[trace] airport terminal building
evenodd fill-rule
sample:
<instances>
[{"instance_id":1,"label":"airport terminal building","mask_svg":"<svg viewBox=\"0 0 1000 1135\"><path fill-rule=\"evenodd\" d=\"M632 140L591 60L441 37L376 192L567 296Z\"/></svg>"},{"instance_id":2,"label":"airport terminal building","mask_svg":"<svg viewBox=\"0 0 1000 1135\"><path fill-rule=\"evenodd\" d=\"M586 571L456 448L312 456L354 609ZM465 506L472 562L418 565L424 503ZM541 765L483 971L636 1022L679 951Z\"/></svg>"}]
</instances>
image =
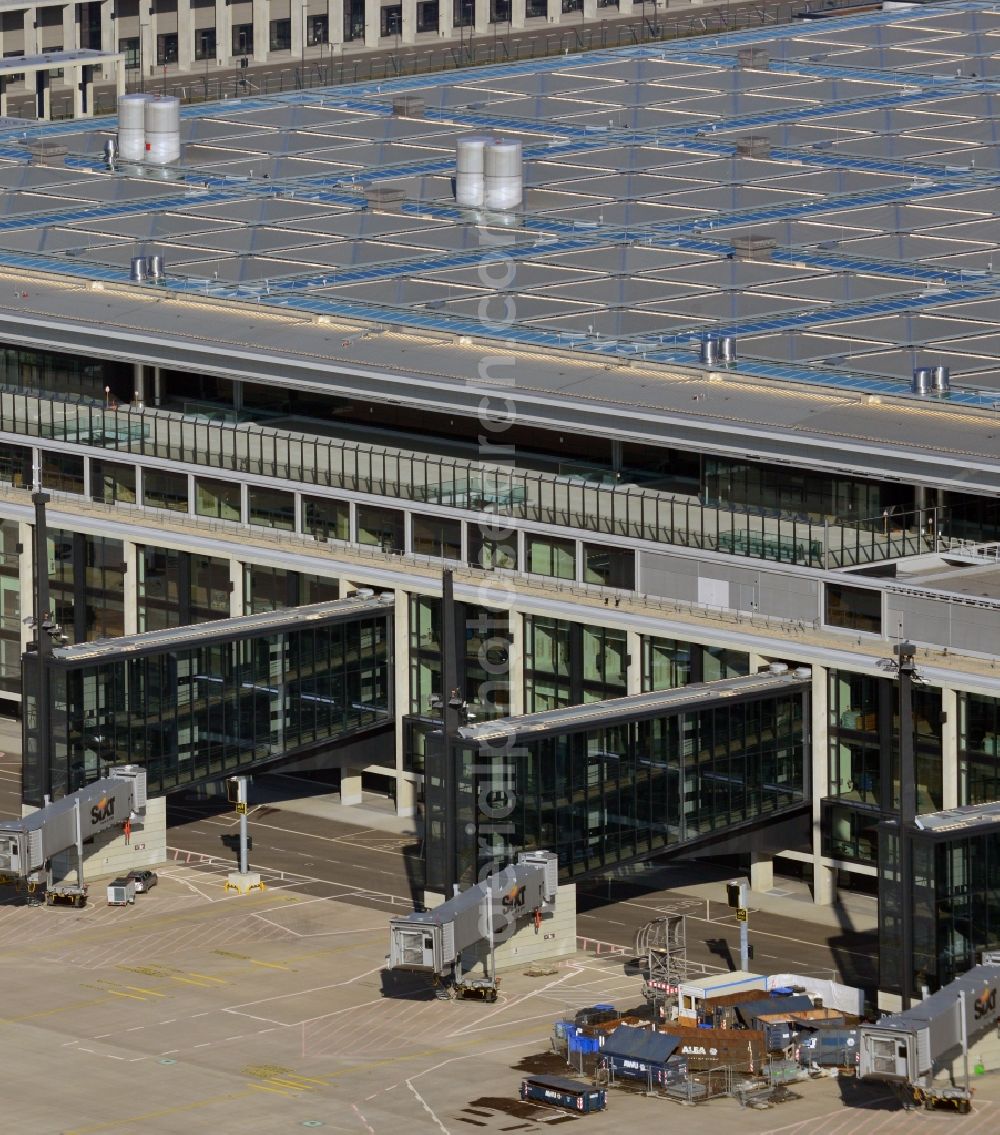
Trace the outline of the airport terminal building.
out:
<instances>
[{"instance_id":1,"label":"airport terminal building","mask_svg":"<svg viewBox=\"0 0 1000 1135\"><path fill-rule=\"evenodd\" d=\"M616 778L673 794L703 789L660 779L650 747L713 746L713 783L733 810L738 772L721 770L719 754L769 737L803 766L789 781L777 780L774 746L746 769L767 768L767 789L746 806L764 832L771 798L805 808L806 822L756 846L754 882L765 887L775 854L811 877L817 902L832 902L838 886L875 886L881 825L898 811L900 716L892 647L904 637L917 645L914 729L919 813L995 800L1000 794L1000 511L1000 459L996 88L999 17L988 4L960 3L412 79L189 108L180 115L180 160L155 166L104 159L114 120L9 129L0 143L0 688L18 702L33 574L41 566L69 645L329 602L370 590L391 611L391 651L357 638L358 689L393 690L391 744L331 751L349 798L364 788L392 794L402 815L422 806L427 745L443 701L456 694L472 730L502 718L748 678L770 668L799 677L791 700L670 734L677 708L576 741L571 765L584 788ZM522 147L491 205L455 200L459 144L479 136ZM462 630L456 691L442 688L442 568L453 569ZM34 564L32 492L48 493L48 564ZM586 831L567 851L599 867L601 842ZM92 755L70 777L136 753ZM80 729L108 738L98 703ZM523 828L542 833L544 798ZM646 771L621 769L623 744ZM43 161L32 141L59 141ZM528 762L543 777L543 747Z\"/></svg>"}]
</instances>

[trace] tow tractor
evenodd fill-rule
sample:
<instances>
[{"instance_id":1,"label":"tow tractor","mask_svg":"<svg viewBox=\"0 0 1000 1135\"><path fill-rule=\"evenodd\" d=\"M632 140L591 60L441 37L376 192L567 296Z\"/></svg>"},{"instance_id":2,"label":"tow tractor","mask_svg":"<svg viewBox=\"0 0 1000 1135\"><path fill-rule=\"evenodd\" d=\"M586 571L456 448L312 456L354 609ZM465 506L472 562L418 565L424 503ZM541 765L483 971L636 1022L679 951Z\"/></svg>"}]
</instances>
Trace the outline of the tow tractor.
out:
<instances>
[{"instance_id":1,"label":"tow tractor","mask_svg":"<svg viewBox=\"0 0 1000 1135\"><path fill-rule=\"evenodd\" d=\"M44 885L46 906L64 904L79 908L86 904L88 891L83 874L83 842L95 835L114 827L140 822L146 806L146 771L138 766L126 765L109 769L107 776L21 819L0 822L0 882L26 885L30 895ZM71 847L76 849L76 882L53 880L52 858Z\"/></svg>"}]
</instances>

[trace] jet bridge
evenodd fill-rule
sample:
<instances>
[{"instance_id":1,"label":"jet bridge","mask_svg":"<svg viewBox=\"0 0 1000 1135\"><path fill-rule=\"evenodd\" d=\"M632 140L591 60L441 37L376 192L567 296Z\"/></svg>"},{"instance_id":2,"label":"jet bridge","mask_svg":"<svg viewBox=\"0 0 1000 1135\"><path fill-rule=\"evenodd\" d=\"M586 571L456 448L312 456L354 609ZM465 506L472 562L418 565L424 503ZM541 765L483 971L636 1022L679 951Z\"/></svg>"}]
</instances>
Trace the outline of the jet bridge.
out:
<instances>
[{"instance_id":1,"label":"jet bridge","mask_svg":"<svg viewBox=\"0 0 1000 1135\"><path fill-rule=\"evenodd\" d=\"M430 974L437 978L453 976L459 990L468 985L462 974L461 956L463 951L484 941L492 945L510 936L520 921L554 911L558 883L558 858L553 852L520 852L517 862L462 892L430 911L416 912L390 921L390 943L389 968ZM496 978L493 972L487 984L495 991Z\"/></svg>"},{"instance_id":2,"label":"jet bridge","mask_svg":"<svg viewBox=\"0 0 1000 1135\"><path fill-rule=\"evenodd\" d=\"M87 894L82 872L84 840L110 828L140 821L146 807L146 771L139 766L127 765L110 769L107 777L87 785L81 789L18 820L0 822L0 882L26 882L30 885L46 884L46 902L62 899L83 906ZM51 862L55 855L75 846L77 854L77 884L54 884L51 872Z\"/></svg>"}]
</instances>

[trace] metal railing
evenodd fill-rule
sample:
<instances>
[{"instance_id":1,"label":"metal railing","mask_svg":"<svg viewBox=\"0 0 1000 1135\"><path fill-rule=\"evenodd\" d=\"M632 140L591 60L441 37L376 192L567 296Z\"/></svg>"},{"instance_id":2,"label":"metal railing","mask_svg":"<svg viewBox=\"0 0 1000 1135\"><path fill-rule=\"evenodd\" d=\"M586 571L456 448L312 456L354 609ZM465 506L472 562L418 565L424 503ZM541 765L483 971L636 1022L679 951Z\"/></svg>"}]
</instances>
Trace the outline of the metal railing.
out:
<instances>
[{"instance_id":1,"label":"metal railing","mask_svg":"<svg viewBox=\"0 0 1000 1135\"><path fill-rule=\"evenodd\" d=\"M714 507L694 499L623 482L607 484L583 474L566 476L288 431L251 423L237 424L207 420L160 409L75 403L10 390L0 393L0 430L14 437L54 441L64 448L150 459L149 465L162 462L269 479L301 488L340 490L444 510L513 518L538 524L800 566L827 568L859 565L930 552L937 548L940 514L930 526L923 511L861 521L787 514L763 508ZM157 506L148 490L144 504Z\"/></svg>"}]
</instances>

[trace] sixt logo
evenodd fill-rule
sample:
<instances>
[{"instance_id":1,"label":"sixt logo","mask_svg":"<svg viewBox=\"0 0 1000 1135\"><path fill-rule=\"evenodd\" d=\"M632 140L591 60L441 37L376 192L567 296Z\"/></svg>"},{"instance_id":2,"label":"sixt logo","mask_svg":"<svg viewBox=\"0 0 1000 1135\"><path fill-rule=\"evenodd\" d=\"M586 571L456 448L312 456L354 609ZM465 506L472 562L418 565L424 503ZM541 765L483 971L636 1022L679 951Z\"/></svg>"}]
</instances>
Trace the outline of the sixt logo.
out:
<instances>
[{"instance_id":1,"label":"sixt logo","mask_svg":"<svg viewBox=\"0 0 1000 1135\"><path fill-rule=\"evenodd\" d=\"M115 814L115 797L105 797L92 807L91 812L92 823L95 825L113 818Z\"/></svg>"},{"instance_id":2,"label":"sixt logo","mask_svg":"<svg viewBox=\"0 0 1000 1135\"><path fill-rule=\"evenodd\" d=\"M524 908L526 904L525 895L527 887L523 885L514 887L502 897L502 908L507 911L516 911Z\"/></svg>"},{"instance_id":3,"label":"sixt logo","mask_svg":"<svg viewBox=\"0 0 1000 1135\"><path fill-rule=\"evenodd\" d=\"M985 991L977 997L974 1003L974 1016L977 1021L996 1011L997 991L994 987L992 990Z\"/></svg>"}]
</instances>

